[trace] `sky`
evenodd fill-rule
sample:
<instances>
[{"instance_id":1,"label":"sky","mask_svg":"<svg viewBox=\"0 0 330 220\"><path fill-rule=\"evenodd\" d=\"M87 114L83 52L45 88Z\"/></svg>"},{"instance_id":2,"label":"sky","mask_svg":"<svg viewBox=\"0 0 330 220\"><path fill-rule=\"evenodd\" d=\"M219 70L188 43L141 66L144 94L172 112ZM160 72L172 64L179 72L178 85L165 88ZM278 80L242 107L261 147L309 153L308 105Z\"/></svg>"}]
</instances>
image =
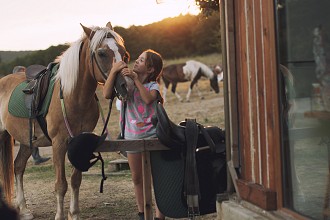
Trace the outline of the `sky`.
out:
<instances>
[{"instance_id":1,"label":"sky","mask_svg":"<svg viewBox=\"0 0 330 220\"><path fill-rule=\"evenodd\" d=\"M198 14L199 12L194 0L158 0L159 4L154 0L59 0L55 1L51 0L0 0L1 5L0 10L0 51L44 50L51 46L56 46L60 44L70 43L77 40L81 37L83 32L80 23L86 26L97 26L104 27L109 20L113 27L118 26L127 28L133 25L144 25L163 20L164 18L175 17L181 14Z\"/></svg>"}]
</instances>

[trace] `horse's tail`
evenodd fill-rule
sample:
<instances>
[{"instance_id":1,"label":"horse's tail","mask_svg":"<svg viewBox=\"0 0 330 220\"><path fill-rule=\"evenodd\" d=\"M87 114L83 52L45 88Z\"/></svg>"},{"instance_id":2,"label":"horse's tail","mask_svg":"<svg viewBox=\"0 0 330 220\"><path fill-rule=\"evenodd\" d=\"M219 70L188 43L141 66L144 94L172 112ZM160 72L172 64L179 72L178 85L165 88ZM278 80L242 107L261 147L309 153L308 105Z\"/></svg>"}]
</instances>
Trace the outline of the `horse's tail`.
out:
<instances>
[{"instance_id":1,"label":"horse's tail","mask_svg":"<svg viewBox=\"0 0 330 220\"><path fill-rule=\"evenodd\" d=\"M13 193L14 175L13 153L14 145L13 139L9 133L5 130L0 132L0 169L1 181L4 192L5 198L9 204L11 203L12 193Z\"/></svg>"}]
</instances>

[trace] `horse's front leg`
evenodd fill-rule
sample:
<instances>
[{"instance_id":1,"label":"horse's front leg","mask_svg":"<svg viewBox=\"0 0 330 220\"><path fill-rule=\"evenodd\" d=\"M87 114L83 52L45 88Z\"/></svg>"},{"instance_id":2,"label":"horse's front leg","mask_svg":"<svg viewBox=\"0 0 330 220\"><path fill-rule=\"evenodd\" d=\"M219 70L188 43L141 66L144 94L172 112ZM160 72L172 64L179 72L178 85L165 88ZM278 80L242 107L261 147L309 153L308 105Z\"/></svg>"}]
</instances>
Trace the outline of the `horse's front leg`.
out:
<instances>
[{"instance_id":1,"label":"horse's front leg","mask_svg":"<svg viewBox=\"0 0 330 220\"><path fill-rule=\"evenodd\" d=\"M72 219L75 220L79 219L80 210L79 209L79 191L82 179L82 175L81 171L78 170L74 168L71 176L71 195L70 206L70 210L69 214L68 219Z\"/></svg>"},{"instance_id":2,"label":"horse's front leg","mask_svg":"<svg viewBox=\"0 0 330 220\"><path fill-rule=\"evenodd\" d=\"M53 145L53 159L55 171L56 179L55 186L55 190L57 201L57 210L55 218L55 220L63 220L65 219L64 214L64 198L67 191L68 186L65 174L65 155L66 151L64 150L66 149L63 145L57 146Z\"/></svg>"},{"instance_id":3,"label":"horse's front leg","mask_svg":"<svg viewBox=\"0 0 330 220\"><path fill-rule=\"evenodd\" d=\"M32 212L27 208L26 201L24 194L23 181L23 177L28 159L31 155L31 151L29 147L29 146L24 145L20 144L19 150L14 162L14 167L16 186L16 204L19 209L20 213L20 218L25 220L34 218Z\"/></svg>"},{"instance_id":4,"label":"horse's front leg","mask_svg":"<svg viewBox=\"0 0 330 220\"><path fill-rule=\"evenodd\" d=\"M199 88L198 83L196 83L195 86L196 89L199 97L201 98L199 99L204 99L203 95L202 94L202 93Z\"/></svg>"},{"instance_id":5,"label":"horse's front leg","mask_svg":"<svg viewBox=\"0 0 330 220\"><path fill-rule=\"evenodd\" d=\"M201 99L203 99L202 95L198 88L198 84L197 83L199 78L197 78L195 77L192 81L188 90L186 97L186 101L189 102L190 100L191 93L194 87L195 86L197 90L198 94Z\"/></svg>"}]
</instances>

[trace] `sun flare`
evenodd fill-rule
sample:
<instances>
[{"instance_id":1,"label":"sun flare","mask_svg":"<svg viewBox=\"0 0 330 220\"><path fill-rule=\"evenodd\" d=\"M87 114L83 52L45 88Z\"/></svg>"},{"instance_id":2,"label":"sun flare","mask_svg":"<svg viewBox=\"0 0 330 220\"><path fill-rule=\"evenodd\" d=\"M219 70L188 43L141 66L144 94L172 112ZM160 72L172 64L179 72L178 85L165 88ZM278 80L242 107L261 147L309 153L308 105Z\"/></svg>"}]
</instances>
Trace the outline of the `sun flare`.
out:
<instances>
[{"instance_id":1,"label":"sun flare","mask_svg":"<svg viewBox=\"0 0 330 220\"><path fill-rule=\"evenodd\" d=\"M197 5L196 4L195 0L157 0L155 1L159 4L157 5L164 5L164 9L165 8L169 9L163 12L167 15L171 14L174 16L181 14L198 14L200 11Z\"/></svg>"},{"instance_id":2,"label":"sun flare","mask_svg":"<svg viewBox=\"0 0 330 220\"><path fill-rule=\"evenodd\" d=\"M199 8L196 4L195 0L154 0L154 4L152 5L146 5L146 7L150 7L150 9L152 13L145 14L139 18L139 23L148 24L150 23L159 21L165 18L171 17L175 17L181 14L184 15L189 14L196 15L200 12Z\"/></svg>"}]
</instances>

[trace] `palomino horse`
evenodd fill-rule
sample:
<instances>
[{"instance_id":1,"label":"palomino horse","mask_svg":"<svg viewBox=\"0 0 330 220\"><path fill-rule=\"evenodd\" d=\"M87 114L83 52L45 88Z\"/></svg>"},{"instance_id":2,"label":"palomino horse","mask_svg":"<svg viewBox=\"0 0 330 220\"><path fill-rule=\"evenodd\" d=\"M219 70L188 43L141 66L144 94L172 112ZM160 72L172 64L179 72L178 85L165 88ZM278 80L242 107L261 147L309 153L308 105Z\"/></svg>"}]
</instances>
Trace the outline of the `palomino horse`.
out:
<instances>
[{"instance_id":1,"label":"palomino horse","mask_svg":"<svg viewBox=\"0 0 330 220\"><path fill-rule=\"evenodd\" d=\"M50 99L48 111L45 117L49 139L45 135L38 123L34 123L34 138L31 146L39 147L52 146L53 154L53 161L56 175L55 190L57 202L56 220L65 220L64 207L64 199L68 186L65 173L65 159L68 146L68 140L84 132L93 132L99 117L99 109L95 94L98 84L104 84L113 63L124 60L127 54L122 37L114 31L110 23L105 28L95 27L89 28L81 25L85 34L70 46L59 59L59 65L58 70L54 78L54 89ZM16 188L16 202L22 218L27 219L33 219L31 211L27 209L23 186L23 176L27 161L31 155L29 131L29 118L18 117L11 114L8 107L11 95L17 86L27 79L24 73L8 74L0 80L0 174L3 178L2 182L7 201L11 201L15 174ZM71 198L68 219L79 219L80 212L78 201L82 175L81 171L74 168L71 177ZM13 138L22 144L16 158L13 162Z\"/></svg>"},{"instance_id":2,"label":"palomino horse","mask_svg":"<svg viewBox=\"0 0 330 220\"><path fill-rule=\"evenodd\" d=\"M177 83L191 81L190 86L188 92L186 96L186 101L190 102L189 101L192 89L196 84L197 91L200 98L203 99L202 95L198 88L197 82L201 77L205 77L209 79L211 87L216 93L219 93L219 87L217 73L210 68L206 65L200 62L192 60L190 60L185 63L169 65L163 68L162 78L165 85L163 89L163 97L166 102L166 95L169 85L172 84L172 88L171 90L181 102L183 100L176 90Z\"/></svg>"}]
</instances>

